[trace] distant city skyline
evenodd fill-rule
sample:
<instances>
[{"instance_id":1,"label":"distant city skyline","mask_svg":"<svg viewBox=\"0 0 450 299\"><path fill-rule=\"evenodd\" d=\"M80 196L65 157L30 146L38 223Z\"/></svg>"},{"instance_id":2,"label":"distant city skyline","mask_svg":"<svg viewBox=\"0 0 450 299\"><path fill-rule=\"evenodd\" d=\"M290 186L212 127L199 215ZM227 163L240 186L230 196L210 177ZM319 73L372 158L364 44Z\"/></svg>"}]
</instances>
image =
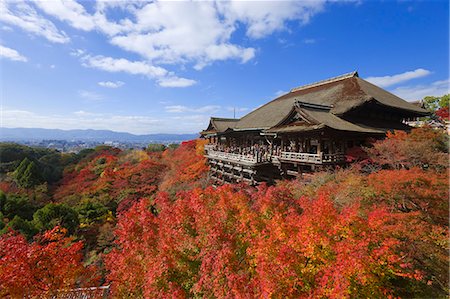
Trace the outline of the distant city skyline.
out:
<instances>
[{"instance_id":1,"label":"distant city skyline","mask_svg":"<svg viewBox=\"0 0 450 299\"><path fill-rule=\"evenodd\" d=\"M58 129L97 129L141 134L164 133L196 133L207 127L209 116L240 117L295 87L357 70L361 77L409 101L418 100L428 95L439 96L449 93L449 1L325 1L214 1L202 2L88 1L55 1L0 1L1 126Z\"/></svg>"}]
</instances>

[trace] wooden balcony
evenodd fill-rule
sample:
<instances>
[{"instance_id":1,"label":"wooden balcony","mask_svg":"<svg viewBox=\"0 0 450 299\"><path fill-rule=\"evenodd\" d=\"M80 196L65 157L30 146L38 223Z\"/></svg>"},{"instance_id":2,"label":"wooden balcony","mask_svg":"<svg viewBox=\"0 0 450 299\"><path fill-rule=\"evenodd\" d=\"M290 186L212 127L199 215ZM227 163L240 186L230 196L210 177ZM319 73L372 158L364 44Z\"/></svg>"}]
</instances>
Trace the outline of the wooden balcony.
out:
<instances>
[{"instance_id":1,"label":"wooden balcony","mask_svg":"<svg viewBox=\"0 0 450 299\"><path fill-rule=\"evenodd\" d=\"M226 161L239 163L249 165L254 165L258 163L259 162L257 157L252 155L244 155L224 152L212 150L207 150L207 152L206 156L211 159L216 159Z\"/></svg>"},{"instance_id":2,"label":"wooden balcony","mask_svg":"<svg viewBox=\"0 0 450 299\"><path fill-rule=\"evenodd\" d=\"M214 144L205 144L204 147L205 152L207 152L211 150L214 150L215 146Z\"/></svg>"},{"instance_id":3,"label":"wooden balcony","mask_svg":"<svg viewBox=\"0 0 450 299\"><path fill-rule=\"evenodd\" d=\"M278 158L278 159L285 162L295 162L315 164L336 163L341 163L345 161L345 155L341 153L329 154L323 154L325 153L317 154L304 153L290 152L282 152Z\"/></svg>"},{"instance_id":4,"label":"wooden balcony","mask_svg":"<svg viewBox=\"0 0 450 299\"><path fill-rule=\"evenodd\" d=\"M329 154L312 154L308 153L288 152L281 152L281 154L276 156L274 155L266 155L262 156L254 155L245 155L233 153L229 153L210 149L206 150L206 155L209 159L213 159L231 162L248 165L255 165L259 163L284 162L304 163L311 164L332 164L345 162L345 155L341 153Z\"/></svg>"}]
</instances>

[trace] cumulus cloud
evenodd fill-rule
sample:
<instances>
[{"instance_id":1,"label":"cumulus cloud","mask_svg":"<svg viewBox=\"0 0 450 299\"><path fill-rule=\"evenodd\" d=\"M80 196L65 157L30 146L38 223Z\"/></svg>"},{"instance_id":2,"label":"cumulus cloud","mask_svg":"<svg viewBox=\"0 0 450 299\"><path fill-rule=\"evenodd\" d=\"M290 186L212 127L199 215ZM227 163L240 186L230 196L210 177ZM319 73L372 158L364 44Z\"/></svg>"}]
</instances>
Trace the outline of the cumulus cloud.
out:
<instances>
[{"instance_id":1,"label":"cumulus cloud","mask_svg":"<svg viewBox=\"0 0 450 299\"><path fill-rule=\"evenodd\" d=\"M110 81L100 81L102 82L98 82L98 85L103 87L110 88L118 88L124 85L125 83L121 81L114 81L116 82Z\"/></svg>"},{"instance_id":2,"label":"cumulus cloud","mask_svg":"<svg viewBox=\"0 0 450 299\"><path fill-rule=\"evenodd\" d=\"M34 0L34 3L47 14L52 16L60 20L68 23L73 27L85 31L97 30L108 35L112 35L129 30L133 23L128 19L123 19L118 23L109 21L106 16L104 11L108 6L97 6L98 10L93 14L89 14L86 10L83 5L73 0L64 0L40 1Z\"/></svg>"},{"instance_id":3,"label":"cumulus cloud","mask_svg":"<svg viewBox=\"0 0 450 299\"><path fill-rule=\"evenodd\" d=\"M324 6L327 1L319 0L317 1L218 1L217 4L221 13L229 23L244 23L247 27L246 33L250 38L261 38L271 34L275 31L286 30L286 22L295 20L304 25L310 21L311 17L323 10Z\"/></svg>"},{"instance_id":4,"label":"cumulus cloud","mask_svg":"<svg viewBox=\"0 0 450 299\"><path fill-rule=\"evenodd\" d=\"M58 30L56 26L50 21L38 13L32 6L25 2L0 1L0 21L20 28L25 31L45 38L49 41L55 43L68 43L71 39L62 31Z\"/></svg>"},{"instance_id":5,"label":"cumulus cloud","mask_svg":"<svg viewBox=\"0 0 450 299\"><path fill-rule=\"evenodd\" d=\"M253 46L240 44L232 37L240 27L244 29L249 44L255 39L263 38L277 31L288 30L291 21L302 25L308 23L314 15L324 11L325 5L336 0L294 1L141 1L98 1L88 9L81 1L69 0L48 1L34 0L32 2L20 3L12 5L3 4L5 13L1 15L0 20L46 38L54 42L66 43L70 40L63 31L59 31L51 21L43 17L36 10L67 24L78 30L89 32L94 31L104 35L110 43L124 50L140 55L143 62L137 61L132 62L122 58L115 59L102 56L89 57L83 61L84 65L112 72L118 71L148 76L164 87L186 87L195 84L194 79L180 78L174 73L167 71L162 65L174 64L183 66L188 64L198 71L217 61L234 60L244 64L255 58L257 51ZM80 57L85 54L76 51L71 53Z\"/></svg>"},{"instance_id":6,"label":"cumulus cloud","mask_svg":"<svg viewBox=\"0 0 450 299\"><path fill-rule=\"evenodd\" d=\"M95 56L86 55L82 57L83 66L88 67L94 68L110 72L123 72L135 75L145 75L153 78L158 77L165 76L168 72L163 68L154 66L142 61L132 61L122 58L117 59L110 57L106 57L101 55Z\"/></svg>"},{"instance_id":7,"label":"cumulus cloud","mask_svg":"<svg viewBox=\"0 0 450 299\"><path fill-rule=\"evenodd\" d=\"M17 61L26 62L27 60L27 58L19 53L19 52L11 48L10 48L0 45L0 57L1 57L9 59L13 61Z\"/></svg>"},{"instance_id":8,"label":"cumulus cloud","mask_svg":"<svg viewBox=\"0 0 450 299\"><path fill-rule=\"evenodd\" d=\"M412 71L408 71L403 73L378 77L370 77L366 78L366 80L378 86L383 87L388 87L394 85L414 79L430 75L431 71L425 69L419 68L417 69Z\"/></svg>"},{"instance_id":9,"label":"cumulus cloud","mask_svg":"<svg viewBox=\"0 0 450 299\"><path fill-rule=\"evenodd\" d=\"M405 86L400 86L390 91L403 99L410 101L420 100L427 96L441 96L450 93L450 79L445 80L441 80L433 82L430 84L424 84Z\"/></svg>"},{"instance_id":10,"label":"cumulus cloud","mask_svg":"<svg viewBox=\"0 0 450 299\"><path fill-rule=\"evenodd\" d=\"M170 76L172 77L163 78L158 80L158 84L162 87L188 87L193 85L197 82L196 81L191 79L181 78L174 76Z\"/></svg>"},{"instance_id":11,"label":"cumulus cloud","mask_svg":"<svg viewBox=\"0 0 450 299\"><path fill-rule=\"evenodd\" d=\"M144 75L150 78L157 79L159 85L163 87L184 87L191 86L197 82L193 80L184 78L180 78L163 68L158 66L154 66L145 61L132 61L122 58L117 59L100 55L95 56L85 55L81 57L83 66L102 70L110 72L122 72L134 75Z\"/></svg>"}]
</instances>

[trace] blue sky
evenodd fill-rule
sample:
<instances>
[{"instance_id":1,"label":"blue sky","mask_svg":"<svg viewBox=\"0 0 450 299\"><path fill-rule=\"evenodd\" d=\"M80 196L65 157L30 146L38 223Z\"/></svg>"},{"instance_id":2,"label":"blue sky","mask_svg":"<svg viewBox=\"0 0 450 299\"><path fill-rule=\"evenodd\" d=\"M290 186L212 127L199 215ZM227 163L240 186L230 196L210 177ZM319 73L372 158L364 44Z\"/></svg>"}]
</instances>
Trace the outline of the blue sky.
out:
<instances>
[{"instance_id":1,"label":"blue sky","mask_svg":"<svg viewBox=\"0 0 450 299\"><path fill-rule=\"evenodd\" d=\"M54 1L0 1L1 127L31 127L73 129L107 129L141 134L152 133L187 133L198 132L206 127L210 116L233 117L233 109L239 117L294 87L357 70L360 76L410 101L429 95L439 96L449 92L449 1L277 1L146 2L142 1Z\"/></svg>"}]
</instances>

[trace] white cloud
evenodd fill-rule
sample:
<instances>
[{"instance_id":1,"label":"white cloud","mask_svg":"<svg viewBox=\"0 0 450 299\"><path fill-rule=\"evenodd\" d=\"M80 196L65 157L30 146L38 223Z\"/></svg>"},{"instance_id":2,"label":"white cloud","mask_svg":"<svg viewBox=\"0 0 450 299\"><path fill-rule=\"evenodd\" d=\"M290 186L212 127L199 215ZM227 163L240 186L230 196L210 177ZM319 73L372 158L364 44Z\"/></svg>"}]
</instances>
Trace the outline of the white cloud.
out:
<instances>
[{"instance_id":1,"label":"white cloud","mask_svg":"<svg viewBox=\"0 0 450 299\"><path fill-rule=\"evenodd\" d=\"M224 21L222 16L218 12L216 3L212 2L156 2L150 3L135 12L136 22L133 27L133 32L116 36L111 39L111 43L129 51L137 53L149 60L159 63L187 63L192 62L197 70L215 61L231 59L236 59L244 63L254 57L255 50L230 43L231 34L236 30L235 24Z\"/></svg>"},{"instance_id":2,"label":"white cloud","mask_svg":"<svg viewBox=\"0 0 450 299\"><path fill-rule=\"evenodd\" d=\"M45 38L51 42L58 43L68 43L71 39L62 31L58 30L54 24L50 21L37 13L35 9L32 6L25 2L0 1L0 21L12 25L16 26L26 31Z\"/></svg>"},{"instance_id":3,"label":"white cloud","mask_svg":"<svg viewBox=\"0 0 450 299\"><path fill-rule=\"evenodd\" d=\"M244 23L247 27L246 33L250 38L261 38L271 34L275 31L286 30L286 21L297 21L304 25L310 21L311 17L323 10L326 1L321 0L315 1L218 1L217 4L224 17L231 23Z\"/></svg>"},{"instance_id":4,"label":"white cloud","mask_svg":"<svg viewBox=\"0 0 450 299\"><path fill-rule=\"evenodd\" d=\"M86 117L93 116L101 116L102 114L95 113L89 112L82 110L80 110L73 113L74 114L78 116Z\"/></svg>"},{"instance_id":5,"label":"white cloud","mask_svg":"<svg viewBox=\"0 0 450 299\"><path fill-rule=\"evenodd\" d=\"M79 49L73 49L69 54L72 56L76 57L80 57L84 55L85 54L86 54L85 50Z\"/></svg>"},{"instance_id":6,"label":"white cloud","mask_svg":"<svg viewBox=\"0 0 450 299\"><path fill-rule=\"evenodd\" d=\"M118 88L124 85L125 83L121 81L114 81L116 82L108 81L102 81L97 83L99 84L98 85L103 87L110 88Z\"/></svg>"},{"instance_id":7,"label":"white cloud","mask_svg":"<svg viewBox=\"0 0 450 299\"><path fill-rule=\"evenodd\" d=\"M84 58L83 65L111 72L126 72L131 74L144 75L155 80L161 87L186 87L196 83L193 79L180 78L173 72L166 71L166 64L181 64L182 68L187 64L198 70L218 61L235 60L244 63L253 60L258 50L247 44L238 44L233 35L241 28L245 31L248 43L255 39L263 38L277 31L289 30L290 22L306 25L314 15L323 11L327 3L337 2L334 0L296 1L154 1L99 1L94 5L89 7L80 1L70 0L60 0L48 1L35 0L31 1L14 5L5 4L0 17L0 21L17 26L32 33L43 36L53 42L65 43L71 41L63 31L58 30L52 22L38 14L35 8L46 14L79 30L86 31L96 31L104 36L112 44L124 50L139 54L144 61L131 61L121 58L114 59L102 56L88 56L79 50L73 51L72 55Z\"/></svg>"},{"instance_id":8,"label":"white cloud","mask_svg":"<svg viewBox=\"0 0 450 299\"><path fill-rule=\"evenodd\" d=\"M129 51L137 53L154 63L192 63L198 69L219 60L236 59L244 63L255 57L255 48L242 46L231 42L232 36L239 27L244 27L247 36L253 39L262 38L271 34L276 31L287 30L288 21L295 21L301 24L307 24L313 16L324 10L325 3L337 1L326 0L304 1L158 1L151 2L131 1L123 3L119 1L108 2L100 1L94 7L92 13L87 12L83 4L73 0L65 0L45 1L33 0L34 4L47 14L61 21L66 22L74 28L85 31L97 31L107 35L111 43ZM111 14L110 11L121 10L122 19L113 20L113 15L117 18L117 13ZM18 20L23 16L17 12L8 14ZM27 9L37 15L36 11L30 5L26 5ZM50 21L43 19L51 24L52 30L58 33L54 25ZM16 20L15 25L20 26Z\"/></svg>"},{"instance_id":9,"label":"white cloud","mask_svg":"<svg viewBox=\"0 0 450 299\"><path fill-rule=\"evenodd\" d=\"M171 77L163 78L159 80L158 79L158 84L163 87L188 87L193 85L197 82L196 81L191 79L181 78L174 76Z\"/></svg>"},{"instance_id":10,"label":"white cloud","mask_svg":"<svg viewBox=\"0 0 450 299\"><path fill-rule=\"evenodd\" d=\"M364 80L366 80L380 87L387 87L407 81L417 78L418 78L430 75L432 73L428 70L420 68L417 69L413 71L408 71L403 73L392 75L377 77L369 77Z\"/></svg>"},{"instance_id":11,"label":"white cloud","mask_svg":"<svg viewBox=\"0 0 450 299\"><path fill-rule=\"evenodd\" d=\"M153 78L156 77L161 77L166 75L169 72L163 68L154 66L142 61L130 61L126 59L122 58L117 59L110 57L100 56L102 55L94 56L87 55L83 57L82 56L83 66L88 67L94 68L110 72L123 72L135 75L145 75Z\"/></svg>"},{"instance_id":12,"label":"white cloud","mask_svg":"<svg viewBox=\"0 0 450 299\"><path fill-rule=\"evenodd\" d=\"M46 13L62 21L65 21L75 28L85 31L97 30L109 35L113 35L129 30L132 25L131 21L127 19L123 19L119 23L108 21L104 12L105 6L98 6L99 9L93 14L89 14L81 4L73 0L64 0L40 1L34 0L35 4Z\"/></svg>"},{"instance_id":13,"label":"white cloud","mask_svg":"<svg viewBox=\"0 0 450 299\"><path fill-rule=\"evenodd\" d=\"M83 6L75 1L71 0L53 0L51 1L34 1L34 3L46 13L55 17L62 21L67 21L72 27L83 30L88 31L95 29L95 24L92 18L92 16L87 14Z\"/></svg>"},{"instance_id":14,"label":"white cloud","mask_svg":"<svg viewBox=\"0 0 450 299\"><path fill-rule=\"evenodd\" d=\"M196 83L194 80L177 77L172 73L161 67L154 66L144 61L130 61L123 58L117 59L110 57L100 56L102 55L94 56L86 55L81 58L83 66L94 68L110 72L122 72L134 75L144 75L150 78L157 79L159 85L163 87L185 87L190 86Z\"/></svg>"},{"instance_id":15,"label":"white cloud","mask_svg":"<svg viewBox=\"0 0 450 299\"><path fill-rule=\"evenodd\" d=\"M0 57L2 57L15 61L27 62L27 58L19 53L19 52L13 49L0 45Z\"/></svg>"},{"instance_id":16,"label":"white cloud","mask_svg":"<svg viewBox=\"0 0 450 299\"><path fill-rule=\"evenodd\" d=\"M166 111L166 112L173 113L183 113L187 112L206 113L212 113L217 111L222 107L215 105L208 105L200 107L194 108L181 105L169 105L171 106L166 106L164 107Z\"/></svg>"},{"instance_id":17,"label":"white cloud","mask_svg":"<svg viewBox=\"0 0 450 299\"><path fill-rule=\"evenodd\" d=\"M90 91L84 90L80 90L78 93L81 97L86 99L88 100L95 101L99 101L104 99L103 95Z\"/></svg>"},{"instance_id":18,"label":"white cloud","mask_svg":"<svg viewBox=\"0 0 450 299\"><path fill-rule=\"evenodd\" d=\"M428 85L423 84L411 86L400 86L390 91L403 99L410 101L420 100L427 96L441 96L450 93L450 79L444 80L436 81Z\"/></svg>"}]
</instances>

